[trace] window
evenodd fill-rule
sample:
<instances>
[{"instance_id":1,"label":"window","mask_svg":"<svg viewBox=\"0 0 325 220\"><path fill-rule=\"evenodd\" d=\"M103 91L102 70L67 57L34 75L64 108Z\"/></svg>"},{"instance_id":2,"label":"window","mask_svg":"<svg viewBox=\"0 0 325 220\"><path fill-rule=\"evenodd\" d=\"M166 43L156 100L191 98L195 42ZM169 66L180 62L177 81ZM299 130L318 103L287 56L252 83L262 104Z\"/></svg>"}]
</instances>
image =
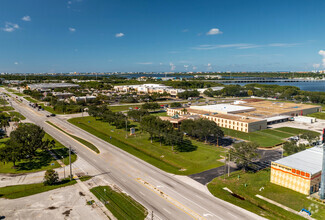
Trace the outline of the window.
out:
<instances>
[{"instance_id":1,"label":"window","mask_svg":"<svg viewBox=\"0 0 325 220\"><path fill-rule=\"evenodd\" d=\"M305 176L305 172L301 172L301 176Z\"/></svg>"},{"instance_id":2,"label":"window","mask_svg":"<svg viewBox=\"0 0 325 220\"><path fill-rule=\"evenodd\" d=\"M306 177L310 177L310 174L308 173L306 173Z\"/></svg>"},{"instance_id":3,"label":"window","mask_svg":"<svg viewBox=\"0 0 325 220\"><path fill-rule=\"evenodd\" d=\"M300 171L298 169L296 173L299 175L300 175Z\"/></svg>"}]
</instances>

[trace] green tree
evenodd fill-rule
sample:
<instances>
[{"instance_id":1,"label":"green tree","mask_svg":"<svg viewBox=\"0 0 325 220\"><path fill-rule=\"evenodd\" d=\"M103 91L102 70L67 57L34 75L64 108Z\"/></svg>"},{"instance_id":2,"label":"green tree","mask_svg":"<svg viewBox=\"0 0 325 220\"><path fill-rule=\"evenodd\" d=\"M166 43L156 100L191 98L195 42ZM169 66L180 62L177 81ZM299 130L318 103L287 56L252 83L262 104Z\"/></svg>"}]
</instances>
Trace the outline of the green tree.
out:
<instances>
[{"instance_id":1,"label":"green tree","mask_svg":"<svg viewBox=\"0 0 325 220\"><path fill-rule=\"evenodd\" d=\"M59 179L58 173L54 170L52 169L50 169L46 171L44 177L44 185L53 185L57 183L58 183Z\"/></svg>"},{"instance_id":2,"label":"green tree","mask_svg":"<svg viewBox=\"0 0 325 220\"><path fill-rule=\"evenodd\" d=\"M288 141L283 144L283 149L285 153L287 156L297 153L306 149L306 145L304 144L297 144L297 142L295 141Z\"/></svg>"},{"instance_id":3,"label":"green tree","mask_svg":"<svg viewBox=\"0 0 325 220\"><path fill-rule=\"evenodd\" d=\"M0 160L3 162L12 162L14 166L15 168L16 166L16 162L19 162L23 157L22 151L23 151L22 147L20 146L15 146L7 142L5 147L0 148Z\"/></svg>"},{"instance_id":4,"label":"green tree","mask_svg":"<svg viewBox=\"0 0 325 220\"><path fill-rule=\"evenodd\" d=\"M140 110L131 110L127 112L129 118L133 120L138 122L142 120L140 119L147 115L149 115L149 112L148 111L143 109L138 109Z\"/></svg>"},{"instance_id":5,"label":"green tree","mask_svg":"<svg viewBox=\"0 0 325 220\"><path fill-rule=\"evenodd\" d=\"M309 132L306 132L301 135L300 134L300 138L304 139L308 141L310 145L314 142L318 140L319 140L320 136L320 135L314 132L307 131Z\"/></svg>"},{"instance_id":6,"label":"green tree","mask_svg":"<svg viewBox=\"0 0 325 220\"><path fill-rule=\"evenodd\" d=\"M144 117L143 117L140 123L140 125L143 131L144 131L148 132L150 136L151 142L152 144L152 141L153 137L156 132L155 131L155 127L157 118L155 116L149 115Z\"/></svg>"},{"instance_id":7,"label":"green tree","mask_svg":"<svg viewBox=\"0 0 325 220\"><path fill-rule=\"evenodd\" d=\"M178 102L174 102L170 104L170 107L174 108L175 107L182 107L182 104Z\"/></svg>"},{"instance_id":8,"label":"green tree","mask_svg":"<svg viewBox=\"0 0 325 220\"><path fill-rule=\"evenodd\" d=\"M22 149L22 154L31 158L35 156L38 149L44 150L46 149L50 149L51 145L49 140L44 141L43 139L45 134L44 130L38 126L34 124L21 124L16 130L11 132L10 137L10 139L8 143L18 149Z\"/></svg>"},{"instance_id":9,"label":"green tree","mask_svg":"<svg viewBox=\"0 0 325 220\"><path fill-rule=\"evenodd\" d=\"M238 167L244 169L245 172L247 169L253 161L255 159L259 158L260 156L257 152L258 144L257 144L253 142L243 142L235 144L234 144L230 150L229 149L230 159L236 163Z\"/></svg>"},{"instance_id":10,"label":"green tree","mask_svg":"<svg viewBox=\"0 0 325 220\"><path fill-rule=\"evenodd\" d=\"M155 102L149 103L151 102L146 102L146 103L142 105L142 109L149 110L155 110L160 108L159 104Z\"/></svg>"}]
</instances>

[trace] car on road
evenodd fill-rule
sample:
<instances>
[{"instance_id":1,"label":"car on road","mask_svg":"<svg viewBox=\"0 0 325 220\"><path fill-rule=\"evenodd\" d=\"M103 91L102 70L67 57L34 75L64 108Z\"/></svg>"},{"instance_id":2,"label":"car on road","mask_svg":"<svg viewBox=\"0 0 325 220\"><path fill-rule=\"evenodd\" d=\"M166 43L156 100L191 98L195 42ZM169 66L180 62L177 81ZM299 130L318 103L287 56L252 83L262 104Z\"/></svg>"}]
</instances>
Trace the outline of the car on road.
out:
<instances>
[{"instance_id":1,"label":"car on road","mask_svg":"<svg viewBox=\"0 0 325 220\"><path fill-rule=\"evenodd\" d=\"M55 117L57 115L53 113L49 116Z\"/></svg>"}]
</instances>

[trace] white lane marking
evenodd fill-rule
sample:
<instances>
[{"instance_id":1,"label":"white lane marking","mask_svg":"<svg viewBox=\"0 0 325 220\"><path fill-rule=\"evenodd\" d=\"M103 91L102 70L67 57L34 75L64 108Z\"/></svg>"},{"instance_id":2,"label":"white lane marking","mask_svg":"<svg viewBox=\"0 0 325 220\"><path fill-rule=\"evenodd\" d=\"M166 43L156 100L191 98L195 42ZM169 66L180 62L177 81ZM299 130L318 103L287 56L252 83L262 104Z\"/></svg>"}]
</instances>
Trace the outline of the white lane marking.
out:
<instances>
[{"instance_id":1,"label":"white lane marking","mask_svg":"<svg viewBox=\"0 0 325 220\"><path fill-rule=\"evenodd\" d=\"M144 196L146 195L140 191L139 192L140 194Z\"/></svg>"},{"instance_id":2,"label":"white lane marking","mask_svg":"<svg viewBox=\"0 0 325 220\"><path fill-rule=\"evenodd\" d=\"M158 184L157 188L163 188L163 186L159 185Z\"/></svg>"},{"instance_id":3,"label":"white lane marking","mask_svg":"<svg viewBox=\"0 0 325 220\"><path fill-rule=\"evenodd\" d=\"M165 208L163 208L163 210L170 214L172 213Z\"/></svg>"},{"instance_id":4,"label":"white lane marking","mask_svg":"<svg viewBox=\"0 0 325 220\"><path fill-rule=\"evenodd\" d=\"M230 212L228 212L226 213L237 219L239 219L239 217L235 215Z\"/></svg>"},{"instance_id":5,"label":"white lane marking","mask_svg":"<svg viewBox=\"0 0 325 220\"><path fill-rule=\"evenodd\" d=\"M202 215L205 217L213 216L213 215L209 213L206 213Z\"/></svg>"}]
</instances>

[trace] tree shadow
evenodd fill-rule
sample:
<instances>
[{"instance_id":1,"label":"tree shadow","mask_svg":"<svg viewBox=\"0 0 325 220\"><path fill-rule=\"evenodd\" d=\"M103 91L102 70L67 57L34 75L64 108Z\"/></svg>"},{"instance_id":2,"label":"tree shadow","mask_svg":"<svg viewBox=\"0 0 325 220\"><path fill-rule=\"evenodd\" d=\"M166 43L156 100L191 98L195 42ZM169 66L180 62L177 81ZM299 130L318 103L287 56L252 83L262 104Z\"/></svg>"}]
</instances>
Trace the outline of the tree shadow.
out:
<instances>
[{"instance_id":1,"label":"tree shadow","mask_svg":"<svg viewBox=\"0 0 325 220\"><path fill-rule=\"evenodd\" d=\"M24 160L16 165L16 168L18 171L27 170L41 169L43 167L49 166L51 161L53 160L53 158L48 151L41 151L40 152L36 152L36 156L29 160Z\"/></svg>"}]
</instances>

